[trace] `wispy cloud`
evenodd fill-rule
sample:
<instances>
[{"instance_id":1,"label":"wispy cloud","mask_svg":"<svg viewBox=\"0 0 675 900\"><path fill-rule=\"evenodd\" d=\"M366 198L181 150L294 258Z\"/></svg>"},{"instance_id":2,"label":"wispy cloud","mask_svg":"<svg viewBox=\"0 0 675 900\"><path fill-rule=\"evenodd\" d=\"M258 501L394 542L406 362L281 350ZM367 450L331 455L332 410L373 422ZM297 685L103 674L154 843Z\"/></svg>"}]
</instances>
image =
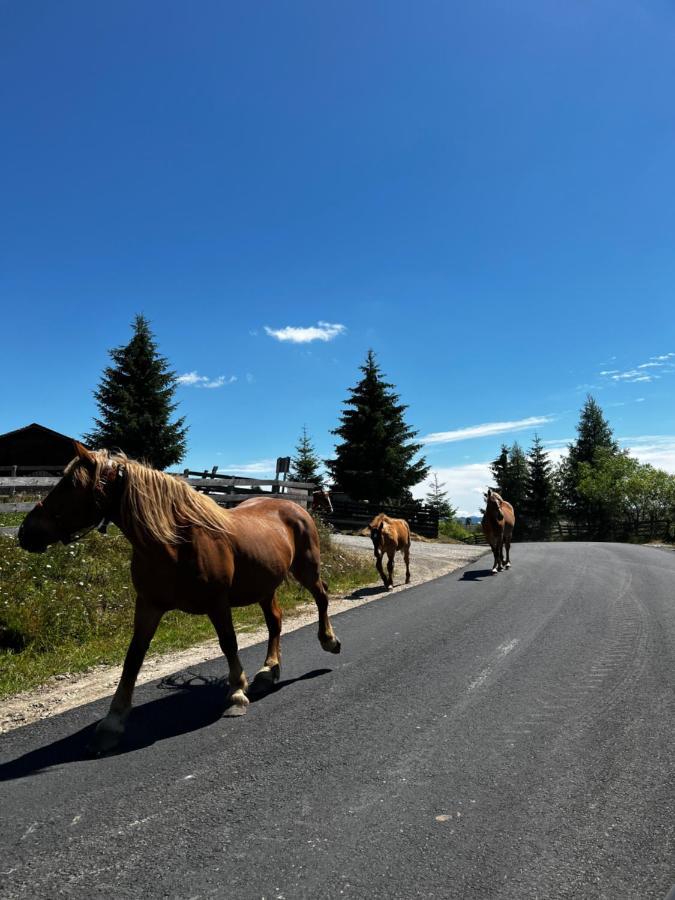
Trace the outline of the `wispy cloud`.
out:
<instances>
[{"instance_id":1,"label":"wispy cloud","mask_svg":"<svg viewBox=\"0 0 675 900\"><path fill-rule=\"evenodd\" d=\"M670 352L665 354L650 357L648 361L623 371L619 369L604 370L599 373L602 377L606 378L616 383L648 383L660 378L662 373L675 371L675 353ZM646 369L660 369L661 373L651 372L645 372Z\"/></svg>"},{"instance_id":2,"label":"wispy cloud","mask_svg":"<svg viewBox=\"0 0 675 900\"><path fill-rule=\"evenodd\" d=\"M274 475L276 468L276 459L263 459L246 463L228 464L223 466L219 465L221 472L225 474L240 475Z\"/></svg>"},{"instance_id":3,"label":"wispy cloud","mask_svg":"<svg viewBox=\"0 0 675 900\"><path fill-rule=\"evenodd\" d=\"M237 381L237 376L231 376L227 377L222 375L212 379L207 376L200 375L195 371L178 376L177 382L184 386L211 389L219 388L223 386L231 384Z\"/></svg>"},{"instance_id":4,"label":"wispy cloud","mask_svg":"<svg viewBox=\"0 0 675 900\"><path fill-rule=\"evenodd\" d=\"M448 443L524 430L549 423L554 421L554 416L549 415L545 416L535 416L512 421L486 423L450 431L432 433L420 438L424 444L435 444Z\"/></svg>"},{"instance_id":5,"label":"wispy cloud","mask_svg":"<svg viewBox=\"0 0 675 900\"><path fill-rule=\"evenodd\" d=\"M282 342L288 342L301 344L316 341L327 342L346 332L346 326L341 324L319 321L316 326L301 327L287 326L276 330L265 325L265 332L270 336Z\"/></svg>"}]
</instances>

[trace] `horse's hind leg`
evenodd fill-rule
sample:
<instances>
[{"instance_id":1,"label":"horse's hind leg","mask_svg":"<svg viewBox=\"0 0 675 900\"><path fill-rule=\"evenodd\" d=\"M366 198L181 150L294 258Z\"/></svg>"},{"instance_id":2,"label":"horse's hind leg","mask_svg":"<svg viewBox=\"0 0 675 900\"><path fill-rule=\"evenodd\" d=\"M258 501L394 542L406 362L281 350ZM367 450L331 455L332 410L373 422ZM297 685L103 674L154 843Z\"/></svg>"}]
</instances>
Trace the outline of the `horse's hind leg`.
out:
<instances>
[{"instance_id":1,"label":"horse's hind leg","mask_svg":"<svg viewBox=\"0 0 675 900\"><path fill-rule=\"evenodd\" d=\"M317 606L319 617L318 637L323 649L328 652L340 653L341 645L333 630L328 614L328 601L327 584L320 578L318 563L313 560L309 560L296 557L291 568L292 573L299 583L307 589L313 596Z\"/></svg>"},{"instance_id":2,"label":"horse's hind leg","mask_svg":"<svg viewBox=\"0 0 675 900\"><path fill-rule=\"evenodd\" d=\"M107 715L98 724L89 747L90 752L97 754L107 753L117 747L123 736L127 717L131 709L132 697L137 677L146 653L163 613L159 610L147 604L139 597L136 602L133 634L124 662L122 675Z\"/></svg>"},{"instance_id":3,"label":"horse's hind leg","mask_svg":"<svg viewBox=\"0 0 675 900\"><path fill-rule=\"evenodd\" d=\"M410 561L410 543L403 548L403 554L406 570L406 576L405 583L409 584L411 580L409 561Z\"/></svg>"},{"instance_id":4,"label":"horse's hind leg","mask_svg":"<svg viewBox=\"0 0 675 900\"><path fill-rule=\"evenodd\" d=\"M230 705L223 715L230 716L239 716L245 713L249 703L246 693L248 683L239 658L237 640L232 620L231 608L226 601L209 612L209 617L217 633L221 648L227 659L229 670L228 678L230 689L229 697Z\"/></svg>"},{"instance_id":5,"label":"horse's hind leg","mask_svg":"<svg viewBox=\"0 0 675 900\"><path fill-rule=\"evenodd\" d=\"M266 622L268 630L268 644L266 658L263 666L255 675L252 686L263 687L270 687L279 680L281 668L280 641L282 618L282 612L274 593L271 600L260 603Z\"/></svg>"}]
</instances>

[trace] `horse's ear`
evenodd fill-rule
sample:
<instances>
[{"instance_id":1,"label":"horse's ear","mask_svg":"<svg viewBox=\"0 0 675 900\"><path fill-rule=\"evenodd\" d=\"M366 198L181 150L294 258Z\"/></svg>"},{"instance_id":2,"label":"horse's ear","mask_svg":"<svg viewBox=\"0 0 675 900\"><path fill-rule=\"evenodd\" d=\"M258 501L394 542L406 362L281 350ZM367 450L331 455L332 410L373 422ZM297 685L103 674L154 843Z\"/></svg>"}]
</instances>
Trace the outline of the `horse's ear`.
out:
<instances>
[{"instance_id":1,"label":"horse's ear","mask_svg":"<svg viewBox=\"0 0 675 900\"><path fill-rule=\"evenodd\" d=\"M491 489L488 489L487 491L486 498L488 498L490 497L492 493Z\"/></svg>"},{"instance_id":2,"label":"horse's ear","mask_svg":"<svg viewBox=\"0 0 675 900\"><path fill-rule=\"evenodd\" d=\"M94 454L90 451L83 445L79 441L75 440L74 443L76 453L78 458L84 462L93 463L95 462L95 458Z\"/></svg>"}]
</instances>

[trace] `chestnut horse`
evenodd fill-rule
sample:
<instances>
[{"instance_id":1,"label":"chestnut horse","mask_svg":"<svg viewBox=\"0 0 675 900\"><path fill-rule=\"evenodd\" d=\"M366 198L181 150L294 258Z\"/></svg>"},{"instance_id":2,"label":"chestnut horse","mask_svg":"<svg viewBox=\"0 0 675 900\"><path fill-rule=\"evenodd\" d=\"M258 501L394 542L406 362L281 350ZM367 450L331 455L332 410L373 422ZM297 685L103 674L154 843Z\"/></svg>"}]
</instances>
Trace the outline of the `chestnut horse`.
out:
<instances>
[{"instance_id":1,"label":"chestnut horse","mask_svg":"<svg viewBox=\"0 0 675 900\"><path fill-rule=\"evenodd\" d=\"M511 567L510 556L510 548L512 535L515 522L515 515L513 507L497 493L489 489L485 495L486 505L485 511L482 521L482 528L493 552L494 557L493 574ZM504 548L507 554L504 558Z\"/></svg>"},{"instance_id":2,"label":"chestnut horse","mask_svg":"<svg viewBox=\"0 0 675 900\"><path fill-rule=\"evenodd\" d=\"M133 635L126 655L122 676L106 717L97 726L91 748L96 754L110 751L121 741L130 708L136 679L151 640L164 613L176 609L209 616L229 665L229 706L225 715L241 715L246 712L248 682L240 661L231 608L260 603L270 636L265 661L254 682L259 687L270 687L280 678L280 652L281 612L275 593L289 571L313 595L319 611L319 641L326 652L340 653L340 644L329 621L327 587L320 577L319 538L311 514L290 500L259 497L251 498L230 511L222 509L206 495L198 493L182 480L105 450L91 452L77 444L77 457L67 466L59 483L26 517L19 531L19 543L23 549L41 553L58 540L68 544L96 526L101 520L114 522L132 544L131 576L137 594Z\"/></svg>"},{"instance_id":3,"label":"chestnut horse","mask_svg":"<svg viewBox=\"0 0 675 900\"><path fill-rule=\"evenodd\" d=\"M376 567L387 590L391 590L393 586L394 557L397 550L402 552L406 567L406 584L410 583L409 555L411 539L409 525L405 519L392 518L381 512L369 524L370 535L373 543ZM387 567L387 576L385 576L382 565L382 559L385 552L388 558Z\"/></svg>"},{"instance_id":4,"label":"chestnut horse","mask_svg":"<svg viewBox=\"0 0 675 900\"><path fill-rule=\"evenodd\" d=\"M321 488L312 492L312 511L320 511L322 510L329 513L333 513L333 507L329 490L325 488Z\"/></svg>"}]
</instances>

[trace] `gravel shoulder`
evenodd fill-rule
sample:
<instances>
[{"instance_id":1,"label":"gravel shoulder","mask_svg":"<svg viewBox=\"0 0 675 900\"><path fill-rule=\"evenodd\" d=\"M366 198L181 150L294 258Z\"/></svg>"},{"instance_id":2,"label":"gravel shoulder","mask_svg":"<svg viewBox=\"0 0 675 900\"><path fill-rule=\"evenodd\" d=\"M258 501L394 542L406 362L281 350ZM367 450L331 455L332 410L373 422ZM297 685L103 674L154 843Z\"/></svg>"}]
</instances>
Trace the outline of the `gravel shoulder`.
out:
<instances>
[{"instance_id":1,"label":"gravel shoulder","mask_svg":"<svg viewBox=\"0 0 675 900\"><path fill-rule=\"evenodd\" d=\"M96 667L85 673L59 675L32 691L19 694L4 701L0 717L0 734L113 694L123 669L120 665ZM485 553L488 547L414 542L410 553L411 585L400 583L404 570L402 559L397 553L394 575L394 588L389 593L383 589L381 582L374 582L344 595L331 596L329 611L332 618L350 609L378 600L384 601L394 594L445 575L470 563ZM143 684L222 655L216 639L182 651L147 657L136 683ZM285 616L282 635L316 622L316 608L312 601ZM369 538L349 535L334 535L332 540L346 549L372 556L372 545ZM240 649L267 641L267 632L265 627L237 634Z\"/></svg>"}]
</instances>

